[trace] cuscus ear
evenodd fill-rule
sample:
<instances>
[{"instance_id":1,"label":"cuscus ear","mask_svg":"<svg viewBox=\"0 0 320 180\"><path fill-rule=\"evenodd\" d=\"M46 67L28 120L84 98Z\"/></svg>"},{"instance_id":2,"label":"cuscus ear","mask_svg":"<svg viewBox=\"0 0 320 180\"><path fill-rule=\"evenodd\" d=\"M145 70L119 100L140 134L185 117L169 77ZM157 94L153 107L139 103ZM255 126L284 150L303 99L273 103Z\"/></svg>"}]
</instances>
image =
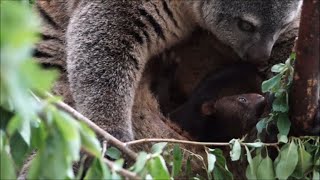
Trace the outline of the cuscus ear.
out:
<instances>
[{"instance_id":1,"label":"cuscus ear","mask_svg":"<svg viewBox=\"0 0 320 180\"><path fill-rule=\"evenodd\" d=\"M204 102L201 107L201 111L202 115L208 116L214 114L215 112L215 103L214 103L210 101L208 102Z\"/></svg>"}]
</instances>

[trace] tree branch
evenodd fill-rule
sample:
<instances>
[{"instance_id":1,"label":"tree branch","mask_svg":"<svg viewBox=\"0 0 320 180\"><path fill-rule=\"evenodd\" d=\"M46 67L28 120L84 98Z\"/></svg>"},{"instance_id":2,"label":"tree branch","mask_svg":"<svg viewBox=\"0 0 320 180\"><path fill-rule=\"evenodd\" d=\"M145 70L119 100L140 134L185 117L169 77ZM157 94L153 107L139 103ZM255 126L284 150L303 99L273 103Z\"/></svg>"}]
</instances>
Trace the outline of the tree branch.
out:
<instances>
[{"instance_id":1,"label":"tree branch","mask_svg":"<svg viewBox=\"0 0 320 180\"><path fill-rule=\"evenodd\" d=\"M140 177L135 173L129 171L125 169L117 167L114 162L107 159L103 157L104 155L103 151L102 154L102 159L105 164L112 170L113 170L119 174L124 177L126 177L130 179L141 179L141 177ZM90 156L95 157L95 156L88 151L87 151L84 149L82 149L84 152Z\"/></svg>"},{"instance_id":2,"label":"tree branch","mask_svg":"<svg viewBox=\"0 0 320 180\"><path fill-rule=\"evenodd\" d=\"M135 160L137 158L137 154L126 146L126 144L122 142L107 132L102 129L97 125L91 121L91 120L84 116L80 113L68 105L61 101L54 103L58 106L57 107L69 113L75 118L85 123L98 134L100 135L113 145L126 154L131 158Z\"/></svg>"},{"instance_id":3,"label":"tree branch","mask_svg":"<svg viewBox=\"0 0 320 180\"><path fill-rule=\"evenodd\" d=\"M118 169L114 167L117 167L113 164L115 163L105 158L103 158L103 160L110 169L116 169L115 171L119 174L130 179L143 179L140 177L135 173L134 173L122 168Z\"/></svg>"},{"instance_id":4,"label":"tree branch","mask_svg":"<svg viewBox=\"0 0 320 180\"><path fill-rule=\"evenodd\" d=\"M126 146L126 144L122 142L107 132L102 129L97 125L94 123L89 119L74 109L72 107L61 101L59 101L54 104L58 107L58 108L68 113L78 120L85 123L86 124L94 131L99 135L116 147L121 151L126 154L132 159L134 160L137 158L137 154ZM38 100L40 100L38 96L37 96L32 92L30 93ZM47 96L52 97L53 97L51 94L47 93Z\"/></svg>"},{"instance_id":5,"label":"tree branch","mask_svg":"<svg viewBox=\"0 0 320 180\"><path fill-rule=\"evenodd\" d=\"M201 146L228 146L231 144L227 142L206 142L188 141L184 140L170 139L150 138L148 139L142 139L126 142L125 144L128 146L144 143L155 142L167 142L172 143L185 144ZM264 146L277 146L280 144L278 143L263 143ZM241 143L243 146L248 144L250 143Z\"/></svg>"}]
</instances>

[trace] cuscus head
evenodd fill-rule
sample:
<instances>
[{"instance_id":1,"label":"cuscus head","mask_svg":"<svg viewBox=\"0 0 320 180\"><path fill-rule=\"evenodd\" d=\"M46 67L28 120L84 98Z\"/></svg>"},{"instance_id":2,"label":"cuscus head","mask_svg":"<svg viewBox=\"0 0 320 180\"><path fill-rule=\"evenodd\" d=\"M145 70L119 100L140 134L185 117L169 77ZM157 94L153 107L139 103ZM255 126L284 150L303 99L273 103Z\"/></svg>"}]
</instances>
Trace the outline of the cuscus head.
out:
<instances>
[{"instance_id":1,"label":"cuscus head","mask_svg":"<svg viewBox=\"0 0 320 180\"><path fill-rule=\"evenodd\" d=\"M236 136L240 135L245 131L253 127L257 123L259 118L263 112L266 104L266 100L262 95L254 93L250 93L248 94L242 94L230 96L226 96L214 101L207 101L202 104L201 108L201 112L203 116L208 117L207 119L210 121L215 121L210 124L222 124L226 127L220 127L227 130L232 130L232 133Z\"/></svg>"},{"instance_id":2,"label":"cuscus head","mask_svg":"<svg viewBox=\"0 0 320 180\"><path fill-rule=\"evenodd\" d=\"M268 59L270 56L273 46L281 33L285 31L288 26L294 21L299 14L302 2L302 0L203 0L203 2L200 6L201 12L201 20L204 27L210 31L223 43L231 47L238 55L241 59L255 63L261 63Z\"/></svg>"}]
</instances>

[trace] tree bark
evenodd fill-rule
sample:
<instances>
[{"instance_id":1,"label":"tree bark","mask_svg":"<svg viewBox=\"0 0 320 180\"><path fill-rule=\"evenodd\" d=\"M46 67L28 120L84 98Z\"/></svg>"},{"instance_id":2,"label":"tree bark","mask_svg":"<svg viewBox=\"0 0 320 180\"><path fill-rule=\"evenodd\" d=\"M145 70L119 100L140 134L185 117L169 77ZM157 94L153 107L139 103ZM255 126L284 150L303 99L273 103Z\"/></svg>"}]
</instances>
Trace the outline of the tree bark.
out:
<instances>
[{"instance_id":1,"label":"tree bark","mask_svg":"<svg viewBox=\"0 0 320 180\"><path fill-rule=\"evenodd\" d=\"M299 33L296 50L297 54L297 58L295 64L295 70L293 83L291 95L290 99L291 105L290 109L291 111L291 119L293 126L293 130L295 135L305 135L310 133L316 124L315 116L318 112L319 91L319 31L319 0L304 0L303 5Z\"/></svg>"}]
</instances>

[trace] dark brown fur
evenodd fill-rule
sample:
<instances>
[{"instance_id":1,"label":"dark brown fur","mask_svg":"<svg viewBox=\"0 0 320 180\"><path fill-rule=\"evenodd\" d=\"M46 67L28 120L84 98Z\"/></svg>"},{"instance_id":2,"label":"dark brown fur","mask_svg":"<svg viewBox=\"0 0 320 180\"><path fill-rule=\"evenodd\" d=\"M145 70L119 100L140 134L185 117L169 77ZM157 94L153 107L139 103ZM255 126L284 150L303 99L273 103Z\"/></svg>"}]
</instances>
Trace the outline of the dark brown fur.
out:
<instances>
[{"instance_id":1,"label":"dark brown fur","mask_svg":"<svg viewBox=\"0 0 320 180\"><path fill-rule=\"evenodd\" d=\"M221 98L216 101L212 101L206 102L201 106L202 112L202 118L196 121L201 121L198 123L203 123L204 130L199 134L200 140L205 141L220 141L225 142L229 141L233 138L239 138L249 132L250 129L253 128L258 121L260 116L264 110L265 100L262 95L258 94L250 93L252 94L243 94L231 96L226 96Z\"/></svg>"},{"instance_id":2,"label":"dark brown fur","mask_svg":"<svg viewBox=\"0 0 320 180\"><path fill-rule=\"evenodd\" d=\"M199 84L186 103L169 115L170 119L176 122L184 129L194 135L200 137L199 140L226 140L224 139L231 136L240 135L236 132L232 133L234 129L229 125L223 124L224 120L229 118L228 115L234 114L234 122L240 121L241 126L236 126L243 132L244 129L248 129L249 124L251 128L254 123L246 123L249 122L256 122L257 120L256 114L260 115L261 103L262 103L261 96L255 95L250 96L248 95L244 95L246 99L250 98L250 104L244 108L237 103L236 99L233 95L248 93L261 93L260 89L261 79L253 65L246 64L239 64L216 71L214 71L209 75ZM217 106L217 110L224 106L226 112L225 117L220 113L213 113L214 117L219 118L212 121L216 123L212 129L219 128L225 130L225 134L221 132L217 133L213 132L217 137L222 137L219 139L207 139L206 134L203 134L205 127L207 127L205 122L206 116L201 109L203 105L210 102L218 102ZM239 113L240 109L244 111L244 116L237 116L235 114ZM227 102L230 103L230 108L226 107ZM227 96L229 98L222 98ZM255 99L251 97L257 97Z\"/></svg>"}]
</instances>

